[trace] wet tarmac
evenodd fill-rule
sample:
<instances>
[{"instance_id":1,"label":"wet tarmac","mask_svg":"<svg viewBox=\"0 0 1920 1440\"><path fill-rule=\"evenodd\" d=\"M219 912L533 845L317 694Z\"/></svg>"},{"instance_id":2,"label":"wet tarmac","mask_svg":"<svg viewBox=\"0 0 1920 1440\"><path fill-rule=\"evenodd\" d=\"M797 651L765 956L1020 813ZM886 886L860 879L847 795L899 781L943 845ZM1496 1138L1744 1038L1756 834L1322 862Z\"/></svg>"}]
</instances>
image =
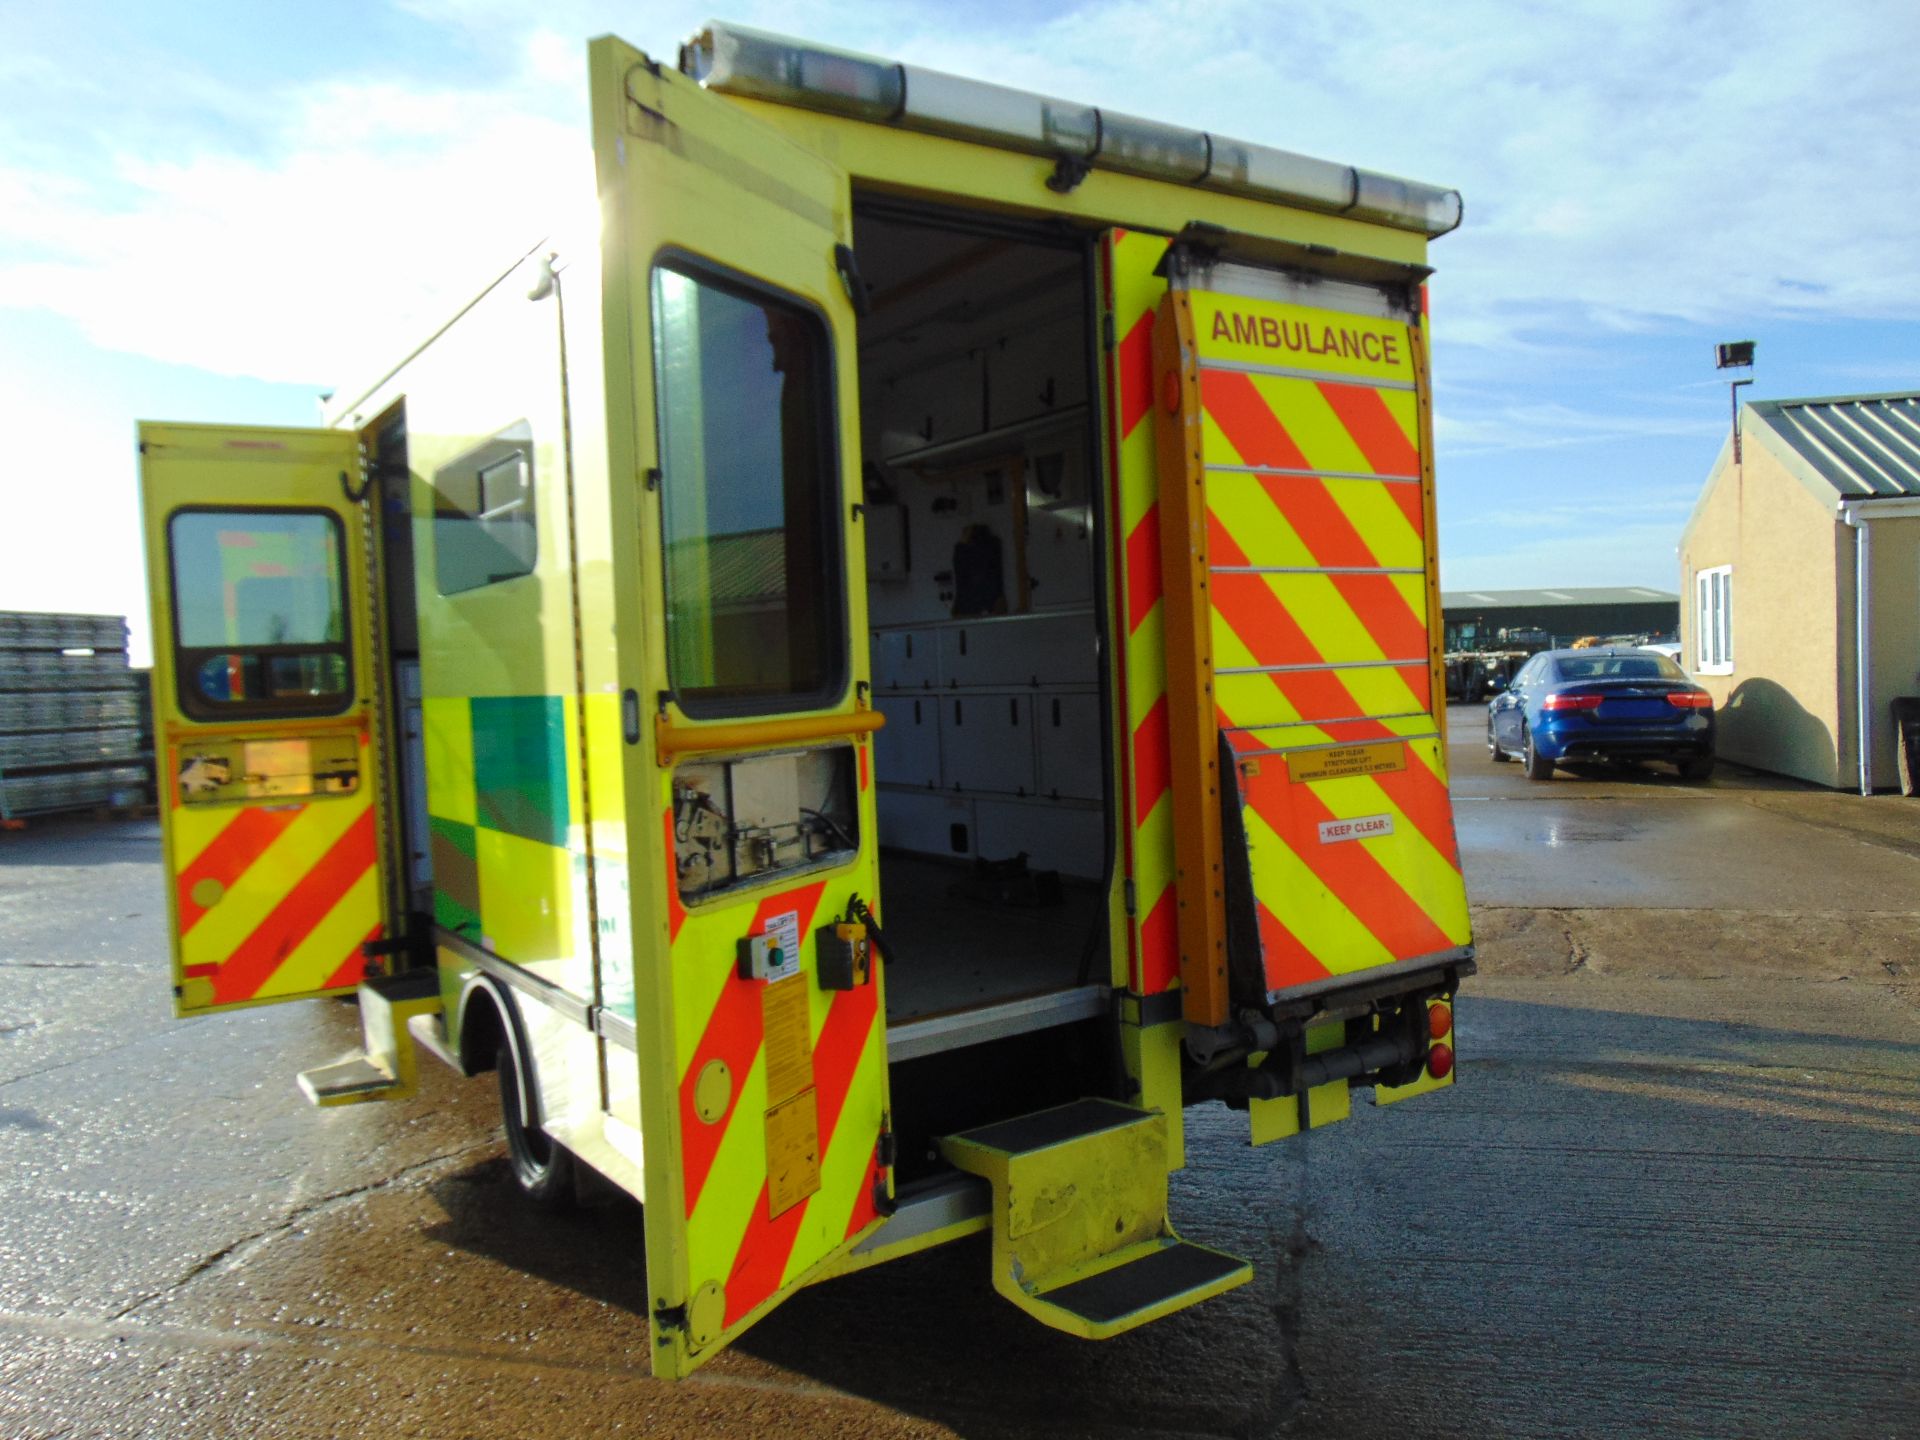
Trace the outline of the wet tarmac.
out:
<instances>
[{"instance_id":1,"label":"wet tarmac","mask_svg":"<svg viewBox=\"0 0 1920 1440\"><path fill-rule=\"evenodd\" d=\"M429 1068L424 1094L407 1104L312 1112L291 1076L352 1046L353 1009L324 1001L176 1023L167 1014L161 893L152 824L45 824L0 843L0 1436L1246 1436L1916 1435L1920 1415L1920 803L1828 795L1724 771L1705 787L1649 775L1529 782L1484 758L1471 712L1455 712L1455 787L1484 968L1458 1009L1463 1083L1438 1099L1373 1111L1301 1141L1248 1150L1242 1117L1212 1106L1188 1112L1190 1166L1174 1178L1173 1215L1186 1235L1254 1259L1253 1284L1116 1341L1090 1345L1046 1331L994 1296L980 1239L803 1291L693 1380L671 1387L648 1378L639 1208L621 1200L556 1219L524 1206L505 1176L492 1084Z\"/></svg>"}]
</instances>

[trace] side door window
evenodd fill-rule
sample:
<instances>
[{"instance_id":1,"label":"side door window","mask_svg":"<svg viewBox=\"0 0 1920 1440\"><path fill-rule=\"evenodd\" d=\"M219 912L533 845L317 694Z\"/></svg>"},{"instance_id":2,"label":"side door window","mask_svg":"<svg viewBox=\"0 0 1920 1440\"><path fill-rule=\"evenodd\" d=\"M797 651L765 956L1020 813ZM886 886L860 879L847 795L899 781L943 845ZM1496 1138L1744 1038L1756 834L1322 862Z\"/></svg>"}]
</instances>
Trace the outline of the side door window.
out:
<instances>
[{"instance_id":1,"label":"side door window","mask_svg":"<svg viewBox=\"0 0 1920 1440\"><path fill-rule=\"evenodd\" d=\"M167 520L173 601L175 670L181 712L200 721L337 713L346 709L353 694L344 578L344 537L338 516L326 511L181 509Z\"/></svg>"}]
</instances>

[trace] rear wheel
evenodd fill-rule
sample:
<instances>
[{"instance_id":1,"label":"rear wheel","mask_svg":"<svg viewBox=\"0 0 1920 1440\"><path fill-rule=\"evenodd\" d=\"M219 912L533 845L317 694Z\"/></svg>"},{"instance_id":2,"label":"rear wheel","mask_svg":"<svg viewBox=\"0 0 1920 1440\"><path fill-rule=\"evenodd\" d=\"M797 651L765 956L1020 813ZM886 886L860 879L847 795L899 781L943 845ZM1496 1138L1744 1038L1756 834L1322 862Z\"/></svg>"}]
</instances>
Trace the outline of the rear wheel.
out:
<instances>
[{"instance_id":1,"label":"rear wheel","mask_svg":"<svg viewBox=\"0 0 1920 1440\"><path fill-rule=\"evenodd\" d=\"M1529 727L1523 730L1523 760L1527 777L1531 781L1545 781L1551 779L1555 767L1553 761L1541 755L1538 750Z\"/></svg>"},{"instance_id":2,"label":"rear wheel","mask_svg":"<svg viewBox=\"0 0 1920 1440\"><path fill-rule=\"evenodd\" d=\"M1493 721L1489 718L1487 733L1487 743L1490 759L1497 763L1505 763L1511 758L1499 745L1495 736Z\"/></svg>"},{"instance_id":3,"label":"rear wheel","mask_svg":"<svg viewBox=\"0 0 1920 1440\"><path fill-rule=\"evenodd\" d=\"M522 1076L511 1046L503 1041L496 1052L496 1066L510 1163L517 1186L529 1198L546 1208L567 1208L573 1200L573 1156L544 1132L526 1110L537 1110L532 1074ZM521 1098L523 1082L528 1101L524 1111Z\"/></svg>"},{"instance_id":4,"label":"rear wheel","mask_svg":"<svg viewBox=\"0 0 1920 1440\"><path fill-rule=\"evenodd\" d=\"M1676 762L1676 768L1681 779L1690 782L1704 782L1710 778L1715 768L1715 759L1712 755Z\"/></svg>"}]
</instances>

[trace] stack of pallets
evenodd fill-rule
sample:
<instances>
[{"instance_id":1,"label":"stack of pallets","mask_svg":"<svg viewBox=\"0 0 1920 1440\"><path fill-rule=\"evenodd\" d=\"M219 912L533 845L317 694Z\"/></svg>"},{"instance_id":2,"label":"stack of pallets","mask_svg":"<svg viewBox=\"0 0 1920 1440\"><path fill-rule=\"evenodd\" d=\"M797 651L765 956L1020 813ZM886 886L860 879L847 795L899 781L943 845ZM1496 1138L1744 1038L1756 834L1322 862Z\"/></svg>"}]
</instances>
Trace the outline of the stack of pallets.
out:
<instances>
[{"instance_id":1,"label":"stack of pallets","mask_svg":"<svg viewBox=\"0 0 1920 1440\"><path fill-rule=\"evenodd\" d=\"M128 668L126 619L116 616L0 612L0 820L99 806L130 807L151 799L151 739L143 674Z\"/></svg>"}]
</instances>

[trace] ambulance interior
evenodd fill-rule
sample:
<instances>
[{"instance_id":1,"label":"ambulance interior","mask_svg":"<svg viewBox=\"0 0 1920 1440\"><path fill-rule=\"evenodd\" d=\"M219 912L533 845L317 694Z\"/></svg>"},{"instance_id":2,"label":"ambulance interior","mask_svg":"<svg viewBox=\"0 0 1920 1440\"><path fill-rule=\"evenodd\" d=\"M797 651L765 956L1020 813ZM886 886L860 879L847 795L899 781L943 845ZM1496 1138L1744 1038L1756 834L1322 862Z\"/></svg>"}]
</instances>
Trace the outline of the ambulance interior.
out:
<instances>
[{"instance_id":1,"label":"ambulance interior","mask_svg":"<svg viewBox=\"0 0 1920 1440\"><path fill-rule=\"evenodd\" d=\"M874 744L889 1026L895 1055L962 1046L1104 1012L1107 975L1108 770L1097 597L1096 464L1088 254L1081 234L1026 235L870 208L856 212L856 249L871 302L859 325L866 577L875 708L886 718Z\"/></svg>"}]
</instances>

